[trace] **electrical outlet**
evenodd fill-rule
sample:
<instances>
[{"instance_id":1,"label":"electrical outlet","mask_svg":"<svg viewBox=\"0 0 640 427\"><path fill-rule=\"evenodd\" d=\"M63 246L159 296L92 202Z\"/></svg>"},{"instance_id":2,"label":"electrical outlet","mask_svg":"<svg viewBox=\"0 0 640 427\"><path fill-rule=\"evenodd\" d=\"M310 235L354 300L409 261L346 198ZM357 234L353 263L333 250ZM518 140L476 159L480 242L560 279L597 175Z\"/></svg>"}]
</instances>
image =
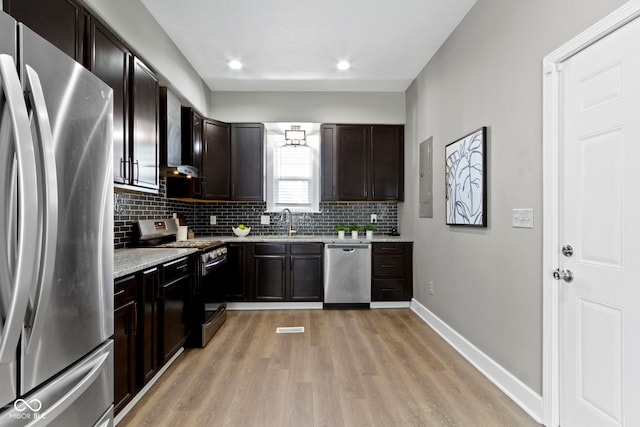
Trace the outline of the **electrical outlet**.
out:
<instances>
[{"instance_id":1,"label":"electrical outlet","mask_svg":"<svg viewBox=\"0 0 640 427\"><path fill-rule=\"evenodd\" d=\"M373 223L377 223L377 214L373 213L372 213L370 218L370 222Z\"/></svg>"},{"instance_id":2,"label":"electrical outlet","mask_svg":"<svg viewBox=\"0 0 640 427\"><path fill-rule=\"evenodd\" d=\"M217 223L217 217L215 215L211 215L210 218L210 225L216 225Z\"/></svg>"},{"instance_id":3,"label":"electrical outlet","mask_svg":"<svg viewBox=\"0 0 640 427\"><path fill-rule=\"evenodd\" d=\"M261 225L270 225L270 216L268 215L261 215Z\"/></svg>"},{"instance_id":4,"label":"electrical outlet","mask_svg":"<svg viewBox=\"0 0 640 427\"><path fill-rule=\"evenodd\" d=\"M430 281L428 283L428 291L431 296L435 295L434 294L434 283Z\"/></svg>"}]
</instances>

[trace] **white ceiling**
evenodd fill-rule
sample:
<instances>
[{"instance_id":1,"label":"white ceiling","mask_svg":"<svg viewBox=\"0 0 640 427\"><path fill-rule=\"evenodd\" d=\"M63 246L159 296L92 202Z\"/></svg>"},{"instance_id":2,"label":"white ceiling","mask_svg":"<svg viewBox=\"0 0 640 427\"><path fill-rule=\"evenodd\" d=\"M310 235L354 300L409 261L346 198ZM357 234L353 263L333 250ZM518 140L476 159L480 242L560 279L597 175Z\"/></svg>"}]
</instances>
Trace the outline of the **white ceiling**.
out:
<instances>
[{"instance_id":1,"label":"white ceiling","mask_svg":"<svg viewBox=\"0 0 640 427\"><path fill-rule=\"evenodd\" d=\"M404 91L420 72L477 0L191 0L141 0L206 83L213 91ZM338 71L335 66L339 60L349 60L352 65L348 71ZM235 71L228 68L231 59L241 60L243 69Z\"/></svg>"}]
</instances>

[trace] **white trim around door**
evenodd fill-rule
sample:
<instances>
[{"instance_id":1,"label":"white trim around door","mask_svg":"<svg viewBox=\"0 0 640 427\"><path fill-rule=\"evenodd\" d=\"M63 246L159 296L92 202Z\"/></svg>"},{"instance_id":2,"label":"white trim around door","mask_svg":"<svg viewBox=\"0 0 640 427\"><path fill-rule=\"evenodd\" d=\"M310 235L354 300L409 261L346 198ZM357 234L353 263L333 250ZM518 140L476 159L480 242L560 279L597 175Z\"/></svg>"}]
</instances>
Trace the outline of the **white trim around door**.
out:
<instances>
[{"instance_id":1,"label":"white trim around door","mask_svg":"<svg viewBox=\"0 0 640 427\"><path fill-rule=\"evenodd\" d=\"M547 56L543 60L543 412L543 424L548 427L555 427L559 425L560 404L559 383L559 287L552 274L559 264L559 245L558 236L560 215L559 208L559 130L559 71L564 61L636 18L640 17L640 0L632 0Z\"/></svg>"}]
</instances>

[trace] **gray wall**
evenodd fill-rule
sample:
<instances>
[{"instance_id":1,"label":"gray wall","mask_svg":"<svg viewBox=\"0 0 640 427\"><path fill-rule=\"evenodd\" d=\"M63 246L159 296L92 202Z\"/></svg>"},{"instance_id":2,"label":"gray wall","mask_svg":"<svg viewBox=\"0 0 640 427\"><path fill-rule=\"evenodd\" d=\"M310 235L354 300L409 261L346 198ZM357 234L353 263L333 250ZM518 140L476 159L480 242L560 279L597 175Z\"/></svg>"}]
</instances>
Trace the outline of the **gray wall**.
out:
<instances>
[{"instance_id":1,"label":"gray wall","mask_svg":"<svg viewBox=\"0 0 640 427\"><path fill-rule=\"evenodd\" d=\"M228 122L291 122L350 123L401 124L405 123L405 94L400 92L236 92L212 92L209 107L209 117Z\"/></svg>"},{"instance_id":2,"label":"gray wall","mask_svg":"<svg viewBox=\"0 0 640 427\"><path fill-rule=\"evenodd\" d=\"M542 390L542 119L542 83L541 62L543 57L624 3L623 0L479 0L475 6L406 92L406 200L399 213L404 235L414 235L415 298L473 344L538 393ZM444 146L481 126L488 126L488 229L474 229L446 226L444 214ZM432 136L434 143L434 215L432 219L418 218L418 169L419 143ZM511 212L512 208L534 208L534 229L511 228ZM429 280L436 286L433 297L428 291Z\"/></svg>"},{"instance_id":3,"label":"gray wall","mask_svg":"<svg viewBox=\"0 0 640 427\"><path fill-rule=\"evenodd\" d=\"M202 113L206 115L208 99L210 91L197 73L139 0L83 0L86 5L97 15L102 19L128 44L157 72L161 75L163 85L170 84L171 88L186 102L190 104Z\"/></svg>"}]
</instances>

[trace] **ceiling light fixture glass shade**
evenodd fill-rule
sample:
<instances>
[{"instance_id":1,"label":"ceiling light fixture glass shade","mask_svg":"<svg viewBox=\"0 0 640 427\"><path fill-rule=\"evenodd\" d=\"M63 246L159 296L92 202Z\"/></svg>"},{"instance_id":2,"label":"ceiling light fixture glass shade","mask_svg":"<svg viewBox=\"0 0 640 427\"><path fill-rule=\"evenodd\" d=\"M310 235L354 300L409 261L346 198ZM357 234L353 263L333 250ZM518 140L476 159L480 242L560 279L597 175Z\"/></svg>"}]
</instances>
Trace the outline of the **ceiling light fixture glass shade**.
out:
<instances>
[{"instance_id":1,"label":"ceiling light fixture glass shade","mask_svg":"<svg viewBox=\"0 0 640 427\"><path fill-rule=\"evenodd\" d=\"M337 66L338 70L343 71L345 71L349 69L350 68L350 64L348 61L344 60L339 62L338 62Z\"/></svg>"},{"instance_id":2,"label":"ceiling light fixture glass shade","mask_svg":"<svg viewBox=\"0 0 640 427\"><path fill-rule=\"evenodd\" d=\"M233 69L234 70L238 70L242 69L242 64L240 61L236 60L230 60L228 64L229 68Z\"/></svg>"},{"instance_id":3,"label":"ceiling light fixture glass shade","mask_svg":"<svg viewBox=\"0 0 640 427\"><path fill-rule=\"evenodd\" d=\"M287 145L306 145L306 131L300 129L300 126L291 126L291 130L285 130L285 141Z\"/></svg>"}]
</instances>

